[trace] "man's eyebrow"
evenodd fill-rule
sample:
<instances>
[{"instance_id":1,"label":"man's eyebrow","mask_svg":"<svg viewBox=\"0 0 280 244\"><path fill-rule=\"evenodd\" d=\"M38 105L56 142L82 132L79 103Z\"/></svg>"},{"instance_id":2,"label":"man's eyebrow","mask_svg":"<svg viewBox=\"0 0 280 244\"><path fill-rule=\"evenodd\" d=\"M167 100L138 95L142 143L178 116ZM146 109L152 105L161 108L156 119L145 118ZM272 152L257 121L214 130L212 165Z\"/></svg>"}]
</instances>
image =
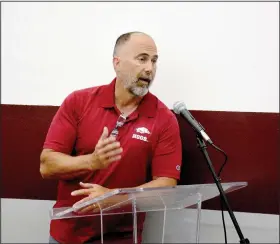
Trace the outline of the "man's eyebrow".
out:
<instances>
[{"instance_id":1,"label":"man's eyebrow","mask_svg":"<svg viewBox=\"0 0 280 244\"><path fill-rule=\"evenodd\" d=\"M136 57L145 56L151 56L147 53L141 53L136 56ZM152 57L157 58L158 58L158 55L155 55Z\"/></svg>"}]
</instances>

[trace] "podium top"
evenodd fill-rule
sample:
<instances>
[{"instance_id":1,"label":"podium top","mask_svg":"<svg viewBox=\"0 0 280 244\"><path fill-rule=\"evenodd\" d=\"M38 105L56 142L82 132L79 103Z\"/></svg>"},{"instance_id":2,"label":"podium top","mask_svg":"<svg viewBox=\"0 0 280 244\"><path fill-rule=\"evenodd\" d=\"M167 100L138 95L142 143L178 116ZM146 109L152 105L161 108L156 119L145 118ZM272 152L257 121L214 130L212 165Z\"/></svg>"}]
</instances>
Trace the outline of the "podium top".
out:
<instances>
[{"instance_id":1,"label":"podium top","mask_svg":"<svg viewBox=\"0 0 280 244\"><path fill-rule=\"evenodd\" d=\"M215 197L220 194L216 184L202 184L198 185L179 185L172 187L142 188L123 188L117 189L98 197L92 199L80 204L74 208L73 206L52 209L51 214L51 219L72 218L99 215L105 215L120 214L138 212L161 211L165 210L190 208L201 202ZM247 186L247 182L231 182L229 183L221 183L222 187L226 193L232 192ZM96 206L90 212L86 212L82 214L78 214L74 211L88 207L90 206Z\"/></svg>"}]
</instances>

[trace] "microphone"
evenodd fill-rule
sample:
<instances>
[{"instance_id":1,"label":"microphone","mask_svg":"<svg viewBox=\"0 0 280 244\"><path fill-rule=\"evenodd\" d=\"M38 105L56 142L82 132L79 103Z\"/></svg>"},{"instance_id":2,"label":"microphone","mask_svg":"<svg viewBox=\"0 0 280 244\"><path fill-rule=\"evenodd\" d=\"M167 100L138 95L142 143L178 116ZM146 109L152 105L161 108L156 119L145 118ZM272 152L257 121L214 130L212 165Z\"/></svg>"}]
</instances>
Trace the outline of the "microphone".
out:
<instances>
[{"instance_id":1,"label":"microphone","mask_svg":"<svg viewBox=\"0 0 280 244\"><path fill-rule=\"evenodd\" d=\"M195 119L187 109L185 103L182 101L178 101L174 103L173 108L174 112L177 114L181 114L195 130L201 135L204 140L211 144L213 144L213 143L209 137L205 132L204 129L200 123L195 120Z\"/></svg>"},{"instance_id":2,"label":"microphone","mask_svg":"<svg viewBox=\"0 0 280 244\"><path fill-rule=\"evenodd\" d=\"M221 184L220 174L227 160L227 156L225 152L214 144L209 137L205 132L201 124L195 120L195 119L187 109L183 101L178 101L173 104L173 109L176 114L181 114L188 122L200 136L197 135L197 141L210 170L214 180L220 193L220 197L222 201L222 215L223 213L223 204L225 204L236 231L240 239L240 244L247 244L251 242L247 239L249 238L244 238L243 234L232 210L230 206L224 190ZM213 166L209 156L207 152L206 147L204 140L208 142L212 146L216 149L221 152L225 155L225 161L219 171L218 176L216 175L215 170ZM227 243L226 230L223 214L222 216L223 224L225 236L225 243Z\"/></svg>"}]
</instances>

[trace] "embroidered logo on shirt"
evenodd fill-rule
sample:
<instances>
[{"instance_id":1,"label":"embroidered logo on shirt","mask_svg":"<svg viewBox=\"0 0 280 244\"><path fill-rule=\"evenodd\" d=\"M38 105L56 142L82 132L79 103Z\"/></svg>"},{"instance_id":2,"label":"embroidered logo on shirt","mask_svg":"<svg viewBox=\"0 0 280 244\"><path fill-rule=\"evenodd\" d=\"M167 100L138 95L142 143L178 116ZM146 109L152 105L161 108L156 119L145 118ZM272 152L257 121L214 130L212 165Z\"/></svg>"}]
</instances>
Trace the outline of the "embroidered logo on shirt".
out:
<instances>
[{"instance_id":1,"label":"embroidered logo on shirt","mask_svg":"<svg viewBox=\"0 0 280 244\"><path fill-rule=\"evenodd\" d=\"M136 133L140 133L139 134L135 134L135 132L132 136L132 138L140 140L147 142L148 142L148 140L146 136L144 136L144 134L151 134L149 130L147 128L143 127L139 127L135 129ZM142 135L138 135L141 134L142 134Z\"/></svg>"},{"instance_id":2,"label":"embroidered logo on shirt","mask_svg":"<svg viewBox=\"0 0 280 244\"><path fill-rule=\"evenodd\" d=\"M140 128L136 128L136 132L142 134L150 134L150 132L147 128L143 127L138 127Z\"/></svg>"},{"instance_id":3,"label":"embroidered logo on shirt","mask_svg":"<svg viewBox=\"0 0 280 244\"><path fill-rule=\"evenodd\" d=\"M144 141L148 142L147 137L135 134L134 135L133 133L132 138Z\"/></svg>"}]
</instances>

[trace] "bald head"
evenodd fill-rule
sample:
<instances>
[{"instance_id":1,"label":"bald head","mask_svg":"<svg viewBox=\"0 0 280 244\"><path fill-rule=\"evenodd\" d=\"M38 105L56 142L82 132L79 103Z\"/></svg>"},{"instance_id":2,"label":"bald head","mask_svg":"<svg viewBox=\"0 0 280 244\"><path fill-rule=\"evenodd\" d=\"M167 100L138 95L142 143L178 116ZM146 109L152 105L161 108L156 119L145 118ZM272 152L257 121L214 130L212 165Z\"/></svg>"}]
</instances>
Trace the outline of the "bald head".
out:
<instances>
[{"instance_id":1,"label":"bald head","mask_svg":"<svg viewBox=\"0 0 280 244\"><path fill-rule=\"evenodd\" d=\"M152 41L155 46L155 44L152 38L147 34L143 32L133 31L135 32L128 32L123 34L117 38L116 42L114 47L113 56L117 56L120 54L120 50L124 48L126 44L128 44L130 40L137 39L150 39L151 43Z\"/></svg>"}]
</instances>

